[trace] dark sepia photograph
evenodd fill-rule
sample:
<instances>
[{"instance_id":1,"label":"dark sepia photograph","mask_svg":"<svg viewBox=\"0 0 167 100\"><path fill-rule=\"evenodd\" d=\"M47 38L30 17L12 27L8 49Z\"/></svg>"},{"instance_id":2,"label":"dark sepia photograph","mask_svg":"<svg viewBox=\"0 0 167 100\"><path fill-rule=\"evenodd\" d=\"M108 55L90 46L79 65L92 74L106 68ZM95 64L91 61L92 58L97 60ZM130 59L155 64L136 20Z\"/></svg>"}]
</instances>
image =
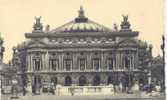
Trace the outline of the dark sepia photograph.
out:
<instances>
[{"instance_id":1,"label":"dark sepia photograph","mask_svg":"<svg viewBox=\"0 0 167 100\"><path fill-rule=\"evenodd\" d=\"M0 0L0 100L166 100L165 75L165 22L164 18L165 10L165 0Z\"/></svg>"}]
</instances>

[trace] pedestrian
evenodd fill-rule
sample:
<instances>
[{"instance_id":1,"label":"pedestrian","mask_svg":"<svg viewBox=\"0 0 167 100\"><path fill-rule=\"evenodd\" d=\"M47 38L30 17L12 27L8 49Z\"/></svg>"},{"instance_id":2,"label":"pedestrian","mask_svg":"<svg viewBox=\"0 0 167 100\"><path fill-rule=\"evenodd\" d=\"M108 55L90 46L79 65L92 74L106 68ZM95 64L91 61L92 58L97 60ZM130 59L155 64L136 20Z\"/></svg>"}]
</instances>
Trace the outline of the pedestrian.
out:
<instances>
[{"instance_id":1,"label":"pedestrian","mask_svg":"<svg viewBox=\"0 0 167 100\"><path fill-rule=\"evenodd\" d=\"M28 83L26 89L27 93L31 93L31 92L32 86L31 88L31 83Z\"/></svg>"},{"instance_id":2,"label":"pedestrian","mask_svg":"<svg viewBox=\"0 0 167 100\"><path fill-rule=\"evenodd\" d=\"M35 94L35 85L32 85L32 93Z\"/></svg>"},{"instance_id":3,"label":"pedestrian","mask_svg":"<svg viewBox=\"0 0 167 100\"><path fill-rule=\"evenodd\" d=\"M123 86L121 81L119 85L120 92L123 92Z\"/></svg>"},{"instance_id":4,"label":"pedestrian","mask_svg":"<svg viewBox=\"0 0 167 100\"><path fill-rule=\"evenodd\" d=\"M116 93L116 82L113 82L113 85L114 93Z\"/></svg>"},{"instance_id":5,"label":"pedestrian","mask_svg":"<svg viewBox=\"0 0 167 100\"><path fill-rule=\"evenodd\" d=\"M55 92L54 83L52 81L51 86L51 91L54 96Z\"/></svg>"},{"instance_id":6,"label":"pedestrian","mask_svg":"<svg viewBox=\"0 0 167 100\"><path fill-rule=\"evenodd\" d=\"M47 89L48 95L50 95L50 87L49 83Z\"/></svg>"},{"instance_id":7,"label":"pedestrian","mask_svg":"<svg viewBox=\"0 0 167 100\"><path fill-rule=\"evenodd\" d=\"M27 95L26 94L26 89L24 85L23 87L23 96Z\"/></svg>"}]
</instances>

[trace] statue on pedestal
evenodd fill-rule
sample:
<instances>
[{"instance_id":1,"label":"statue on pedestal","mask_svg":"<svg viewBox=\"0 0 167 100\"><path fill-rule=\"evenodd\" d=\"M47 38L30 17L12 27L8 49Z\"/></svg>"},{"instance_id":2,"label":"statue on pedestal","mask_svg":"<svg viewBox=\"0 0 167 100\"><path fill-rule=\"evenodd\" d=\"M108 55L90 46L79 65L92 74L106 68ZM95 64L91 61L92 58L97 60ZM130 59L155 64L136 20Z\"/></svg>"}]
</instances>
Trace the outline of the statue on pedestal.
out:
<instances>
[{"instance_id":1,"label":"statue on pedestal","mask_svg":"<svg viewBox=\"0 0 167 100\"><path fill-rule=\"evenodd\" d=\"M128 20L128 15L124 16L126 15L122 15L123 19L122 23L121 24L121 30L125 30L128 31L126 30L130 31L131 29L130 28L130 24Z\"/></svg>"},{"instance_id":2,"label":"statue on pedestal","mask_svg":"<svg viewBox=\"0 0 167 100\"><path fill-rule=\"evenodd\" d=\"M41 22L40 23L41 19L41 15L40 17L35 17L36 22L35 22L33 27L33 31L42 31L43 30L43 26Z\"/></svg>"}]
</instances>

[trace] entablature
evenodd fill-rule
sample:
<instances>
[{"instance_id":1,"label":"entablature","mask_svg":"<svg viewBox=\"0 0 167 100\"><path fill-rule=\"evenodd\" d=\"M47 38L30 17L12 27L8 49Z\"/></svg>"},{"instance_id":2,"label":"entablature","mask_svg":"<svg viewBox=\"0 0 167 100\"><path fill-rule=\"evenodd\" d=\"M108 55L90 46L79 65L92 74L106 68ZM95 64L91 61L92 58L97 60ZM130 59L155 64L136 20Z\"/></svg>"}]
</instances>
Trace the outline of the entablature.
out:
<instances>
[{"instance_id":1,"label":"entablature","mask_svg":"<svg viewBox=\"0 0 167 100\"><path fill-rule=\"evenodd\" d=\"M62 37L60 38L69 37L89 37L87 36L92 37L99 37L103 36L108 37L128 37L126 36L131 37L139 36L137 35L139 34L138 31L115 31L111 32L78 32L70 33L72 32L68 33L69 32L62 33L25 33L25 37L28 38L45 38L43 37L51 38L56 37L54 38Z\"/></svg>"}]
</instances>

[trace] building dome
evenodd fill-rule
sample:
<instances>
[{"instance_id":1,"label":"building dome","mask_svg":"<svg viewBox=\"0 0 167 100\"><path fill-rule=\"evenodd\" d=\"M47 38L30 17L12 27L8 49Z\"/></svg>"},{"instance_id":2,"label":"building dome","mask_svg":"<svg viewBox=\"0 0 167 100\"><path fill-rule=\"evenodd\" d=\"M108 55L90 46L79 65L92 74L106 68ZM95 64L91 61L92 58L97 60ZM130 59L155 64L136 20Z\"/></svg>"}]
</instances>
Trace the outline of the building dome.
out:
<instances>
[{"instance_id":1,"label":"building dome","mask_svg":"<svg viewBox=\"0 0 167 100\"><path fill-rule=\"evenodd\" d=\"M85 18L83 7L82 9L82 5L80 8L78 17L74 19L74 20L67 23L51 31L51 33L55 33L70 32L109 32L112 30L108 28L95 22L90 20L86 17Z\"/></svg>"}]
</instances>

